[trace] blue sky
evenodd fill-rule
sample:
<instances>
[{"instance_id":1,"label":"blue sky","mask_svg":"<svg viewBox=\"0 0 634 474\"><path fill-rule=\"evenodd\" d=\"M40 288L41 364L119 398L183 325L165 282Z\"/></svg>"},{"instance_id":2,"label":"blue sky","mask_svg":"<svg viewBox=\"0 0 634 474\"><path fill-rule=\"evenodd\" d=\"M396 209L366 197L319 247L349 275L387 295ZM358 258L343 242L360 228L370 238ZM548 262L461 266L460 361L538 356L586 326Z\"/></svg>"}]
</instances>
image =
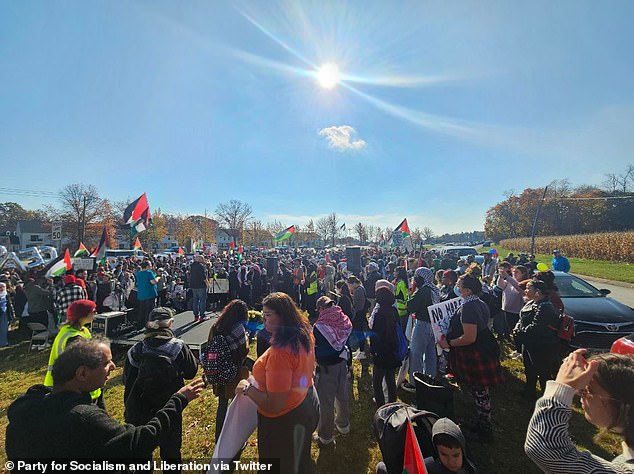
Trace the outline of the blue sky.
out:
<instances>
[{"instance_id":1,"label":"blue sky","mask_svg":"<svg viewBox=\"0 0 634 474\"><path fill-rule=\"evenodd\" d=\"M573 184L600 184L605 173L620 172L633 161L634 77L634 1L431 2L345 1L286 2L20 1L3 0L0 4L0 153L4 187L56 191L74 181L95 184L103 195L119 201L147 192L151 207L179 213L213 212L218 202L237 198L251 204L258 219L300 225L334 210L351 226L358 221L394 227L406 216L411 226L429 226L437 233L482 229L486 210L502 199L504 190L543 186L555 179L569 178ZM332 90L320 86L315 72L325 63L336 63L342 80ZM48 201L0 194L0 201L13 200L33 209Z\"/></svg>"}]
</instances>

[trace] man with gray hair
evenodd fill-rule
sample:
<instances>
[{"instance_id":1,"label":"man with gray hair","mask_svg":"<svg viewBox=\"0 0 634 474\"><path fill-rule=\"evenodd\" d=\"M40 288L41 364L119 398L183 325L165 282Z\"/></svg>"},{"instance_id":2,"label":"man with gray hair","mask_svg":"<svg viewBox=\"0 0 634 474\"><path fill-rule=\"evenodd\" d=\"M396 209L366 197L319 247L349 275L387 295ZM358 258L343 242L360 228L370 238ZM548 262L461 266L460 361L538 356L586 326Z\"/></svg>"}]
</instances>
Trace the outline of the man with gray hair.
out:
<instances>
[{"instance_id":1,"label":"man with gray hair","mask_svg":"<svg viewBox=\"0 0 634 474\"><path fill-rule=\"evenodd\" d=\"M198 397L204 386L202 379L198 379L175 392L160 411L144 425L137 426L121 424L107 414L105 410L91 403L90 391L103 388L111 372L115 368L108 340L98 337L90 339L80 338L65 350L56 360L52 370L54 387L35 385L10 405L7 412L9 423L6 432L6 450L8 459L14 462L21 460L94 460L119 462L144 461L151 458L153 451L180 418L183 410L189 402Z\"/></svg>"}]
</instances>

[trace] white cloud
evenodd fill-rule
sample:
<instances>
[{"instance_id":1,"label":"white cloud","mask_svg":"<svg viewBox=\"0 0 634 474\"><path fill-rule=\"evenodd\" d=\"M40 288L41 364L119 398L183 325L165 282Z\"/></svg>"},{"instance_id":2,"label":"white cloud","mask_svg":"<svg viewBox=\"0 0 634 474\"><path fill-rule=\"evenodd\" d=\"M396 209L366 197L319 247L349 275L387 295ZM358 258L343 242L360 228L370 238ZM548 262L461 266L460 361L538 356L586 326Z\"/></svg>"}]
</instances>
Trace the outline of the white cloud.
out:
<instances>
[{"instance_id":1,"label":"white cloud","mask_svg":"<svg viewBox=\"0 0 634 474\"><path fill-rule=\"evenodd\" d=\"M343 125L341 126L333 126L321 129L318 133L321 136L326 137L329 147L339 151L354 150L359 150L365 148L366 142L361 139L353 140L353 136L356 135L356 130L352 127L348 125Z\"/></svg>"}]
</instances>

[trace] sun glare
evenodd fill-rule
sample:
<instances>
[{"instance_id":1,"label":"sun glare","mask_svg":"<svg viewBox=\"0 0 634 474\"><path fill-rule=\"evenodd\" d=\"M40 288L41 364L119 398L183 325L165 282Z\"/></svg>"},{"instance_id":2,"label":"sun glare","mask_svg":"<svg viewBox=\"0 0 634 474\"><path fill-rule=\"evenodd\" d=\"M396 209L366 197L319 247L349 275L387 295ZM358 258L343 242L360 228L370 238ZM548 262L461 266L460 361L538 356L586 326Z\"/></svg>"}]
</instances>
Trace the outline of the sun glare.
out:
<instances>
[{"instance_id":1,"label":"sun glare","mask_svg":"<svg viewBox=\"0 0 634 474\"><path fill-rule=\"evenodd\" d=\"M325 63L318 70L316 75L318 83L320 86L326 89L332 89L340 82L341 78L339 69L336 64L332 63Z\"/></svg>"}]
</instances>

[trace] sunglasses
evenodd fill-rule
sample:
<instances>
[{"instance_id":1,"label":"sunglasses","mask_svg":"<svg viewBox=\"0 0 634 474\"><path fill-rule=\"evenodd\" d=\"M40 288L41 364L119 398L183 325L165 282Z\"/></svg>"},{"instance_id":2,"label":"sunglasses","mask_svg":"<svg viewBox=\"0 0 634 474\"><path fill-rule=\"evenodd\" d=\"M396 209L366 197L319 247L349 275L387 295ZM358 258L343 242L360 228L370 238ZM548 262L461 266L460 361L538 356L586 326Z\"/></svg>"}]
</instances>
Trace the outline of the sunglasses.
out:
<instances>
[{"instance_id":1,"label":"sunglasses","mask_svg":"<svg viewBox=\"0 0 634 474\"><path fill-rule=\"evenodd\" d=\"M585 388L580 390L579 393L580 396L587 401L592 401L592 399L596 397L597 398L603 400L609 400L617 402L621 402L620 400L610 397L597 395L593 393L587 387Z\"/></svg>"}]
</instances>

